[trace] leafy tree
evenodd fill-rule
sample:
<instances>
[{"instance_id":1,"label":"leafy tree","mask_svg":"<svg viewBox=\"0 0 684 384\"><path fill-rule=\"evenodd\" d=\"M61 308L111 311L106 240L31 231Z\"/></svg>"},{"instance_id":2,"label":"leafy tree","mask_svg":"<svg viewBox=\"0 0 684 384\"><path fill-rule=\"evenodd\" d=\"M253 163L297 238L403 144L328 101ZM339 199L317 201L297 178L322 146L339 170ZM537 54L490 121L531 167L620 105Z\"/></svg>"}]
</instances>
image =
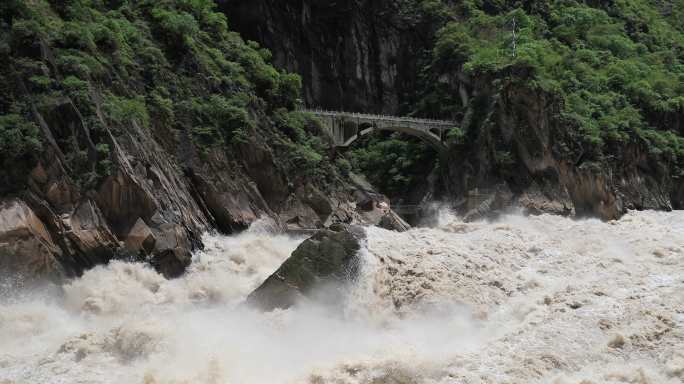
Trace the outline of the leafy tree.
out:
<instances>
[{"instance_id":1,"label":"leafy tree","mask_svg":"<svg viewBox=\"0 0 684 384\"><path fill-rule=\"evenodd\" d=\"M436 153L423 142L417 139L407 137L397 133L392 133L386 138L381 134L373 134L360 140L349 154L352 167L355 171L364 174L372 184L391 197L400 197L405 196L407 192L419 182L424 181L426 176L432 169L436 160Z\"/></svg>"},{"instance_id":2,"label":"leafy tree","mask_svg":"<svg viewBox=\"0 0 684 384\"><path fill-rule=\"evenodd\" d=\"M13 160L26 156L31 156L35 153L41 150L42 145L37 125L20 114L15 113L11 113L6 115L0 115L0 158L6 161Z\"/></svg>"}]
</instances>

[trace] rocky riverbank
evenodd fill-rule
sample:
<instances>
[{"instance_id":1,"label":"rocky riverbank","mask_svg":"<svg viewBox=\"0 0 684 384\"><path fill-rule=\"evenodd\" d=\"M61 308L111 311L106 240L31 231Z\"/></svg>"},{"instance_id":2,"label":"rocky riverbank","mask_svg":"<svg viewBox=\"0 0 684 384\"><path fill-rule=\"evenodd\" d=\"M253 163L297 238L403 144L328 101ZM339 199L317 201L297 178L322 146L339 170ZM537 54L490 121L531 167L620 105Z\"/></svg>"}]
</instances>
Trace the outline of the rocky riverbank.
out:
<instances>
[{"instance_id":1,"label":"rocky riverbank","mask_svg":"<svg viewBox=\"0 0 684 384\"><path fill-rule=\"evenodd\" d=\"M349 174L338 169L337 160L315 120L293 109L302 83L297 76L279 72L270 65L267 52L227 29L225 16L215 11L213 3L81 5L44 2L37 8L18 2L2 5L0 52L0 86L4 91L0 105L0 271L61 278L77 276L96 265L115 259L147 261L166 277L179 277L190 263L192 253L203 247L201 237L205 232L238 233L260 218L270 218L278 231L321 228L337 223L378 224L389 210L386 199L370 187L353 182ZM192 28L185 29L178 20L187 20Z\"/></svg>"}]
</instances>

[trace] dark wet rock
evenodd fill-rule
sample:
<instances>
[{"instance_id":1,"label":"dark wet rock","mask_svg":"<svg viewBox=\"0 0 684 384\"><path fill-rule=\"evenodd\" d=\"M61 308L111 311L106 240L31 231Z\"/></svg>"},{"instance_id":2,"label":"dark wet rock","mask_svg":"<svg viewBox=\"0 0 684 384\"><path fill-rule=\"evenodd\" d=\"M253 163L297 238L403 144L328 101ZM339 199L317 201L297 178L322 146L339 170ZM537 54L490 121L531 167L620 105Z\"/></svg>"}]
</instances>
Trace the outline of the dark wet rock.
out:
<instances>
[{"instance_id":1,"label":"dark wet rock","mask_svg":"<svg viewBox=\"0 0 684 384\"><path fill-rule=\"evenodd\" d=\"M379 227L400 232L404 232L410 229L412 227L408 223L401 218L398 214L393 211L389 210L381 219L378 225Z\"/></svg>"},{"instance_id":2,"label":"dark wet rock","mask_svg":"<svg viewBox=\"0 0 684 384\"><path fill-rule=\"evenodd\" d=\"M188 245L190 243L185 229L179 225L171 223L163 224L153 232L155 240L154 249L150 262L155 268L159 272L168 278L178 277L183 274L186 268L190 263L192 259L191 249Z\"/></svg>"},{"instance_id":3,"label":"dark wet rock","mask_svg":"<svg viewBox=\"0 0 684 384\"><path fill-rule=\"evenodd\" d=\"M358 198L357 201L357 207L359 208L363 211L372 211L375 207L376 202L375 201L372 197L367 194L364 194L364 195Z\"/></svg>"},{"instance_id":4,"label":"dark wet rock","mask_svg":"<svg viewBox=\"0 0 684 384\"><path fill-rule=\"evenodd\" d=\"M300 199L293 195L286 201L285 208L280 215L286 225L288 230L322 228L323 224L320 217L313 208L308 205L303 203Z\"/></svg>"},{"instance_id":5,"label":"dark wet rock","mask_svg":"<svg viewBox=\"0 0 684 384\"><path fill-rule=\"evenodd\" d=\"M316 288L338 288L356 277L359 266L358 253L365 235L362 228L337 224L328 229L320 231L300 245L277 271L268 278L262 285L249 295L247 302L252 305L263 310L272 310L278 308L287 308L295 304L300 298L316 296Z\"/></svg>"},{"instance_id":6,"label":"dark wet rock","mask_svg":"<svg viewBox=\"0 0 684 384\"><path fill-rule=\"evenodd\" d=\"M86 200L79 204L72 214L63 216L62 222L68 230L66 235L75 251L80 254L89 256L93 264L97 264L107 262L114 254L113 250L119 246L118 241L96 203L91 200Z\"/></svg>"},{"instance_id":7,"label":"dark wet rock","mask_svg":"<svg viewBox=\"0 0 684 384\"><path fill-rule=\"evenodd\" d=\"M211 219L218 230L224 233L234 233L245 229L256 220L263 211L258 209L254 202L263 203L263 198L256 190L252 189L247 181L241 185L223 172L217 172L209 176L209 172L205 171L201 172L196 169L191 169L187 172L192 183L196 199L201 202L206 211L207 216Z\"/></svg>"},{"instance_id":8,"label":"dark wet rock","mask_svg":"<svg viewBox=\"0 0 684 384\"><path fill-rule=\"evenodd\" d=\"M314 211L322 222L325 222L333 212L334 208L331 201L322 191L311 184L308 184L303 187L297 189L296 194L300 200Z\"/></svg>"},{"instance_id":9,"label":"dark wet rock","mask_svg":"<svg viewBox=\"0 0 684 384\"><path fill-rule=\"evenodd\" d=\"M139 180L132 175L120 171L116 176L111 176L105 180L100 189L98 195L98 204L107 218L113 229L121 237L125 236L139 218L145 218L149 219L158 209L158 205L151 193L141 186Z\"/></svg>"},{"instance_id":10,"label":"dark wet rock","mask_svg":"<svg viewBox=\"0 0 684 384\"><path fill-rule=\"evenodd\" d=\"M673 181L674 185L672 189L671 196L673 207L675 209L680 210L684 209L684 176L679 178Z\"/></svg>"}]
</instances>

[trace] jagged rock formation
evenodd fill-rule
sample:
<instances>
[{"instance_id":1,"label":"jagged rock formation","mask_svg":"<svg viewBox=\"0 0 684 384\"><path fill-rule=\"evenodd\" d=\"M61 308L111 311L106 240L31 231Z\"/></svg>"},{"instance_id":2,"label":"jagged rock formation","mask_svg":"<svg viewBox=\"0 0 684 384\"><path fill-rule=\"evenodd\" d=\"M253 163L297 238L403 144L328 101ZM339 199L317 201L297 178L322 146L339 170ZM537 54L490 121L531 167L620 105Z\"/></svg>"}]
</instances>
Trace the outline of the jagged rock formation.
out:
<instances>
[{"instance_id":1,"label":"jagged rock formation","mask_svg":"<svg viewBox=\"0 0 684 384\"><path fill-rule=\"evenodd\" d=\"M60 263L56 260L61 254L59 247L55 244L50 233L30 208L22 201L12 200L0 204L0 269L1 273L17 274L23 276L30 276L58 278L64 274Z\"/></svg>"},{"instance_id":2,"label":"jagged rock formation","mask_svg":"<svg viewBox=\"0 0 684 384\"><path fill-rule=\"evenodd\" d=\"M455 27L468 22L469 12L454 12L450 2L380 1L218 1L229 22L208 2L113 2L86 4L68 1L40 0L34 4L7 2L0 4L0 62L0 126L0 200L3 224L0 241L8 265L38 257L58 275L71 276L116 257L146 260L170 278L183 272L206 230L236 233L262 216L272 217L281 229L323 228L338 222L376 224L400 230L407 227L387 210L385 198L356 183L336 166L341 154L329 149L317 123L294 108L301 96L310 104L331 108L400 114L407 112L428 113L448 101L443 118L460 120L464 131L453 134L448 155L440 159L441 176L434 197L452 200L470 219L482 218L517 204L533 211L618 218L627 209L668 209L684 207L682 176L673 174L674 154L666 162L644 137L629 136L629 129L615 132L631 139L614 142L590 156L561 116L563 100L529 85L533 68L512 64L488 74L464 70L466 49L456 44L444 63L432 56L437 28L456 18ZM652 141L683 134L681 106L664 112L645 110ZM302 74L303 96L299 77L277 71L269 64L271 54L228 30L228 25L270 48L276 65ZM487 3L482 16L508 12L511 4ZM546 11L527 3L524 12L547 18ZM682 152L679 143L666 150Z\"/></svg>"}]
</instances>

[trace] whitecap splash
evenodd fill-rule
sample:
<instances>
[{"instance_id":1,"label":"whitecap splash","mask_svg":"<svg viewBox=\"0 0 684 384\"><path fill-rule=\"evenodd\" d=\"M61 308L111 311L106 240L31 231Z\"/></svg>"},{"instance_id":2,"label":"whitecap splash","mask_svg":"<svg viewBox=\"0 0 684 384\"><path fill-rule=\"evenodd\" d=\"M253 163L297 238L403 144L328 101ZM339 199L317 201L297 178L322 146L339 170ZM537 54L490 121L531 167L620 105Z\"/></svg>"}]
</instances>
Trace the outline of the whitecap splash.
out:
<instances>
[{"instance_id":1,"label":"whitecap splash","mask_svg":"<svg viewBox=\"0 0 684 384\"><path fill-rule=\"evenodd\" d=\"M288 310L261 313L242 306L243 299L284 261L303 239L274 234L264 222L237 236L206 236L204 251L197 253L186 275L170 282L145 265L117 262L96 268L62 287L0 296L0 383L132 383L151 384L374 383L538 383L561 384L598 383L682 383L684 375L684 212L633 212L618 221L576 220L553 216L525 217L511 214L492 222L463 223L447 212L441 215L437 228L418 228L402 233L367 227L367 247L361 250L362 267L357 281L348 288L345 304L338 308L310 302Z\"/></svg>"}]
</instances>

